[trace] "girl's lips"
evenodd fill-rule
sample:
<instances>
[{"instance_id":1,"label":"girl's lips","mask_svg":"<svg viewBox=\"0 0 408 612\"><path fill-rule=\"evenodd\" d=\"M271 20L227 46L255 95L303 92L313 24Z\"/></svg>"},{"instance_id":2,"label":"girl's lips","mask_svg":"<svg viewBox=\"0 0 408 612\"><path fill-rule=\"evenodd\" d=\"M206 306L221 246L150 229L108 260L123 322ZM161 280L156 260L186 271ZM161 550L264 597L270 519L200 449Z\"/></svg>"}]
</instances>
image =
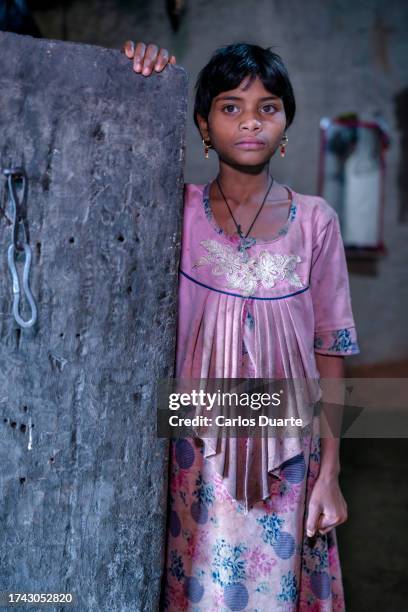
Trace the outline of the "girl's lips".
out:
<instances>
[{"instance_id":1,"label":"girl's lips","mask_svg":"<svg viewBox=\"0 0 408 612\"><path fill-rule=\"evenodd\" d=\"M265 147L265 143L260 141L243 141L235 144L236 147L248 150L254 150L258 149L263 148Z\"/></svg>"}]
</instances>

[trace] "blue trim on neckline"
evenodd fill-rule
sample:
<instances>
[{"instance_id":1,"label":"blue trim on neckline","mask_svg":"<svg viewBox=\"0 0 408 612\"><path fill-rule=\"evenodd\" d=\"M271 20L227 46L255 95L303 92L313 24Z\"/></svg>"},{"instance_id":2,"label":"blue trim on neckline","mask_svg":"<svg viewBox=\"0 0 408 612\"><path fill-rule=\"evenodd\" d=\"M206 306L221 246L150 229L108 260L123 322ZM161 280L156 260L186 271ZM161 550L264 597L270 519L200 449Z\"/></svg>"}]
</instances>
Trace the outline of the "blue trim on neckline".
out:
<instances>
[{"instance_id":1,"label":"blue trim on neckline","mask_svg":"<svg viewBox=\"0 0 408 612\"><path fill-rule=\"evenodd\" d=\"M278 300L294 296L302 293L309 289L309 286L302 289L293 293L282 296L276 297L265 297L249 296L245 296L238 294L232 293L214 288L207 285L197 280L190 276L186 273L179 267L179 272L184 276L195 283L205 288L224 294L245 299L264 300Z\"/></svg>"}]
</instances>

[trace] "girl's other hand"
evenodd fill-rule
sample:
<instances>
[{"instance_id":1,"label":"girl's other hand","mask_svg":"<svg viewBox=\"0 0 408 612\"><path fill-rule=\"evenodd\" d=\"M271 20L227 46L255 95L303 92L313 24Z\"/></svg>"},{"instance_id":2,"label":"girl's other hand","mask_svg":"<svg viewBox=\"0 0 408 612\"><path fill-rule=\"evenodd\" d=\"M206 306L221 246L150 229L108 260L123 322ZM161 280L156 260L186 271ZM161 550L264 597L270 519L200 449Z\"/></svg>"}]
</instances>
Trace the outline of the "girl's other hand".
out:
<instances>
[{"instance_id":1,"label":"girl's other hand","mask_svg":"<svg viewBox=\"0 0 408 612\"><path fill-rule=\"evenodd\" d=\"M154 44L146 44L142 42L137 42L136 44L132 41L128 40L123 45L121 50L128 58L133 59L133 68L135 72L140 73L146 76L150 75L153 71L160 72L164 69L167 64L176 64L176 57L170 54L168 50L164 48L160 48Z\"/></svg>"},{"instance_id":2,"label":"girl's other hand","mask_svg":"<svg viewBox=\"0 0 408 612\"><path fill-rule=\"evenodd\" d=\"M308 537L313 537L318 531L322 536L335 527L343 523L347 520L347 505L341 492L337 476L330 478L325 478L319 475L314 484L309 503L306 528Z\"/></svg>"}]
</instances>

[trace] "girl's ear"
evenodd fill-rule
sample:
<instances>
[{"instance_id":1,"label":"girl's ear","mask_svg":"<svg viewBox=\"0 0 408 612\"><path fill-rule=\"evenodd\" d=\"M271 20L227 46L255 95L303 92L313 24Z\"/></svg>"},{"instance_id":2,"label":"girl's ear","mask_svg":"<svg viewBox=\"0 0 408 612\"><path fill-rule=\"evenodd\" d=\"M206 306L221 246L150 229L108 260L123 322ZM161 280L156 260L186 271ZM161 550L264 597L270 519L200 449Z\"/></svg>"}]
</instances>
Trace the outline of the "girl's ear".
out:
<instances>
[{"instance_id":1,"label":"girl's ear","mask_svg":"<svg viewBox=\"0 0 408 612\"><path fill-rule=\"evenodd\" d=\"M204 140L208 140L209 138L208 126L208 122L200 115L197 112L196 118L197 116L197 121L199 126L199 130L201 135Z\"/></svg>"}]
</instances>

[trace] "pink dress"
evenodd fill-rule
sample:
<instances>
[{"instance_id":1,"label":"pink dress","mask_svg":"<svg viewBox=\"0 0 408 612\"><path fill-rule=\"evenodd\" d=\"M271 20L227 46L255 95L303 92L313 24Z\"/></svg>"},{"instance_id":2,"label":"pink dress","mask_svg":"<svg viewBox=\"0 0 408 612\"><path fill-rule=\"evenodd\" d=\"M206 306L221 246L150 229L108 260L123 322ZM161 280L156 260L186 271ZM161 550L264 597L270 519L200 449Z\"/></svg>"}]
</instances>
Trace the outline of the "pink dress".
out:
<instances>
[{"instance_id":1,"label":"pink dress","mask_svg":"<svg viewBox=\"0 0 408 612\"><path fill-rule=\"evenodd\" d=\"M344 600L335 529L311 539L305 533L308 501L319 471L320 445L318 418L314 417L301 436L283 440L234 439L227 444L207 438L181 438L171 442L170 499L166 563L162 609L171 611L212 612L245 611L249 612L290 611L344 611ZM314 352L330 355L351 355L359 352L351 305L347 268L338 219L334 210L320 197L303 195L288 189L292 200L286 223L274 237L266 241L255 239L245 255L238 251L237 238L228 236L216 225L209 202L209 184L185 186L184 218L180 272L176 376L181 379L232 378L289 378L315 381L319 379Z\"/></svg>"}]
</instances>

